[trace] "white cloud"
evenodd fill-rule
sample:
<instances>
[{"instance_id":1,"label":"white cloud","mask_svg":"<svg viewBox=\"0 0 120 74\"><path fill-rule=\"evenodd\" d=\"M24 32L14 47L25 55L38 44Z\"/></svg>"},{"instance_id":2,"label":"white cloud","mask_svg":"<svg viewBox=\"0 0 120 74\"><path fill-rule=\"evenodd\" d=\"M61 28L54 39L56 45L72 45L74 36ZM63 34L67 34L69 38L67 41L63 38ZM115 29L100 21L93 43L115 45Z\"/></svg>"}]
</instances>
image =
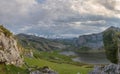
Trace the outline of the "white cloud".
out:
<instances>
[{"instance_id":1,"label":"white cloud","mask_svg":"<svg viewBox=\"0 0 120 74\"><path fill-rule=\"evenodd\" d=\"M112 0L83 0L85 1L81 0L74 0L70 3L72 3L72 7L71 8L76 11L77 11L82 14L86 14L84 13L91 14L102 15L110 17L112 17L116 16L116 14L117 12L115 11L120 9L119 6L120 8L120 3L118 1Z\"/></svg>"},{"instance_id":2,"label":"white cloud","mask_svg":"<svg viewBox=\"0 0 120 74\"><path fill-rule=\"evenodd\" d=\"M32 29L32 26L25 26L19 29L21 32L25 32L30 29Z\"/></svg>"},{"instance_id":3,"label":"white cloud","mask_svg":"<svg viewBox=\"0 0 120 74\"><path fill-rule=\"evenodd\" d=\"M103 30L107 27L112 25L119 26L120 22L120 1L118 0L44 0L44 2L39 1L35 0L0 0L0 22L1 24L5 24L13 31L17 33L23 32L28 33L48 34L52 34L50 35L56 34L67 35L71 36L75 34L83 34L95 32L99 32ZM100 29L97 29L98 28Z\"/></svg>"}]
</instances>

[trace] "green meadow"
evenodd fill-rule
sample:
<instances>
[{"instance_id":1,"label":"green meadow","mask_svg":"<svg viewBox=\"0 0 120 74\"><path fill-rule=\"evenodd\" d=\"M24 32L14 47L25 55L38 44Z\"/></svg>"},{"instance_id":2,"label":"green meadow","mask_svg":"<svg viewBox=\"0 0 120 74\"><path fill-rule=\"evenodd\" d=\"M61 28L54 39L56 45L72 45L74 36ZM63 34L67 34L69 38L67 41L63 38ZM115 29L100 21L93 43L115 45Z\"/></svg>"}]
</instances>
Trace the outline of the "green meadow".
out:
<instances>
[{"instance_id":1,"label":"green meadow","mask_svg":"<svg viewBox=\"0 0 120 74\"><path fill-rule=\"evenodd\" d=\"M74 56L67 56L58 54L58 51L52 52L40 52L34 51L34 57L30 58L31 57L24 56L24 62L27 63L28 66L31 67L36 67L41 68L45 66L47 66L53 70L59 73L60 74L87 74L92 70L93 66L93 65L86 64L75 62L74 63L71 59L71 57L76 57ZM28 69L24 64L22 67L16 67L12 65L8 65L2 64L0 66L0 74L29 74Z\"/></svg>"},{"instance_id":2,"label":"green meadow","mask_svg":"<svg viewBox=\"0 0 120 74\"><path fill-rule=\"evenodd\" d=\"M25 61L29 64L27 65L34 66L40 66L38 67L48 66L59 73L60 74L78 74L76 73L84 74L88 74L88 72L93 68L88 68L85 66L79 66L68 64L64 64L60 63L62 64L59 63L55 63L44 60L41 59L37 59L33 58L35 59L31 58L26 58Z\"/></svg>"}]
</instances>

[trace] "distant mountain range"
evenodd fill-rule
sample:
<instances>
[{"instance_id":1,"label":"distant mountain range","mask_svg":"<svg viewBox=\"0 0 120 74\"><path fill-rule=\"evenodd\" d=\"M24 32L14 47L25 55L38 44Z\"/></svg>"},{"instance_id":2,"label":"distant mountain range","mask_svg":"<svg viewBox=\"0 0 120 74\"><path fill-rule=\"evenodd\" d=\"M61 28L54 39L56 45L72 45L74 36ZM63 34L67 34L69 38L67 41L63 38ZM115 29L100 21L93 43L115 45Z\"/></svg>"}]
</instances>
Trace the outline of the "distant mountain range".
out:
<instances>
[{"instance_id":1,"label":"distant mountain range","mask_svg":"<svg viewBox=\"0 0 120 74\"><path fill-rule=\"evenodd\" d=\"M37 49L43 51L60 50L58 49L63 50L78 50L91 49L98 50L102 50L104 46L103 43L103 34L105 31L109 31L111 29L115 30L119 30L120 32L120 29L116 27L110 26L112 27L110 27L104 31L100 33L94 34L84 35L77 37L79 38L60 39L62 38L54 39L49 39L45 38L32 35L23 34L19 34L15 36L17 37L20 44L24 47L30 49Z\"/></svg>"},{"instance_id":2,"label":"distant mountain range","mask_svg":"<svg viewBox=\"0 0 120 74\"><path fill-rule=\"evenodd\" d=\"M66 46L64 44L57 42L56 42L52 40L40 37L32 35L23 34L19 34L15 36L17 37L19 43L24 47L28 49L37 49L43 51L49 51L59 49L64 49Z\"/></svg>"}]
</instances>

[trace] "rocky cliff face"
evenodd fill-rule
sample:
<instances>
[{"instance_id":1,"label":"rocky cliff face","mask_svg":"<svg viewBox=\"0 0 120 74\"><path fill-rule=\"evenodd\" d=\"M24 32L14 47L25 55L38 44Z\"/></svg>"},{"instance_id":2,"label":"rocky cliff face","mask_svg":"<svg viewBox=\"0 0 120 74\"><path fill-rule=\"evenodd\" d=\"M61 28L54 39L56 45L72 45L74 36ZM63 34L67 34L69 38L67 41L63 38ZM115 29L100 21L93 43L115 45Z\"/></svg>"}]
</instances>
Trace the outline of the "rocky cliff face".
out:
<instances>
[{"instance_id":1,"label":"rocky cliff face","mask_svg":"<svg viewBox=\"0 0 120 74\"><path fill-rule=\"evenodd\" d=\"M0 63L11 64L18 66L22 65L23 61L20 55L20 49L19 49L16 41L11 33L6 29L2 26L0 26Z\"/></svg>"},{"instance_id":2,"label":"rocky cliff face","mask_svg":"<svg viewBox=\"0 0 120 74\"><path fill-rule=\"evenodd\" d=\"M118 28L111 27L105 31L103 35L104 44L106 55L108 59L109 60L113 63L110 64L105 66L100 67L102 66L95 66L93 71L88 74L120 74L120 61L119 63L120 59L119 56L120 58L119 54L120 54L119 50L120 48L119 46L120 44L118 43L120 43L119 39L120 33L120 29Z\"/></svg>"},{"instance_id":3,"label":"rocky cliff face","mask_svg":"<svg viewBox=\"0 0 120 74\"><path fill-rule=\"evenodd\" d=\"M92 49L103 49L104 46L103 41L103 36L104 32L111 30L111 29L116 31L120 31L120 28L114 27L112 26L110 27L104 31L100 33L87 35L78 36L80 37L76 39L75 43L77 46L78 47L82 47L82 46L91 48Z\"/></svg>"},{"instance_id":4,"label":"rocky cliff face","mask_svg":"<svg viewBox=\"0 0 120 74\"><path fill-rule=\"evenodd\" d=\"M98 34L84 35L79 37L76 42L77 46L82 47L82 46L89 47L93 49L98 49L102 47L103 45L103 35L102 37L103 34L102 33L98 33Z\"/></svg>"}]
</instances>

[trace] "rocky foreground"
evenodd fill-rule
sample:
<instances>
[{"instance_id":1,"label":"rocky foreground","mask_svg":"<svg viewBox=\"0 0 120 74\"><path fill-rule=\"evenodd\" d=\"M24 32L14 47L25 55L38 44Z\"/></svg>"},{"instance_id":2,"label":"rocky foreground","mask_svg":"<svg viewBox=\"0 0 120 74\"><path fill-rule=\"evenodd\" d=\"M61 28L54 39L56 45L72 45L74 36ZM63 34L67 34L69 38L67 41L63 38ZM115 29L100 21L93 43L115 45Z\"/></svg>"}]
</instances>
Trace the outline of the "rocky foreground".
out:
<instances>
[{"instance_id":1,"label":"rocky foreground","mask_svg":"<svg viewBox=\"0 0 120 74\"><path fill-rule=\"evenodd\" d=\"M102 66L95 66L93 71L88 74L120 74L120 65L114 64L108 64L110 65Z\"/></svg>"},{"instance_id":2,"label":"rocky foreground","mask_svg":"<svg viewBox=\"0 0 120 74\"><path fill-rule=\"evenodd\" d=\"M34 71L33 68L28 68L29 72L29 74L58 74L58 73L46 66L42 67L44 68L36 68Z\"/></svg>"},{"instance_id":3,"label":"rocky foreground","mask_svg":"<svg viewBox=\"0 0 120 74\"><path fill-rule=\"evenodd\" d=\"M18 66L22 65L23 64L23 60L20 55L20 49L17 44L17 42L11 32L10 32L2 26L0 26L0 63L11 64Z\"/></svg>"},{"instance_id":4,"label":"rocky foreground","mask_svg":"<svg viewBox=\"0 0 120 74\"><path fill-rule=\"evenodd\" d=\"M21 53L22 49L17 43L16 39L12 33L1 25L0 26L0 64L8 65L12 65L11 64L15 66L19 66L17 67L24 65L22 64L26 65L29 72L29 74L59 74L48 67L46 66L42 68L36 67L30 67L26 64L25 63L24 61L23 63L23 58ZM30 52L30 56L28 53L27 56L32 57L33 57L33 53ZM22 73L17 72L20 74ZM0 73L1 74L1 71Z\"/></svg>"}]
</instances>

